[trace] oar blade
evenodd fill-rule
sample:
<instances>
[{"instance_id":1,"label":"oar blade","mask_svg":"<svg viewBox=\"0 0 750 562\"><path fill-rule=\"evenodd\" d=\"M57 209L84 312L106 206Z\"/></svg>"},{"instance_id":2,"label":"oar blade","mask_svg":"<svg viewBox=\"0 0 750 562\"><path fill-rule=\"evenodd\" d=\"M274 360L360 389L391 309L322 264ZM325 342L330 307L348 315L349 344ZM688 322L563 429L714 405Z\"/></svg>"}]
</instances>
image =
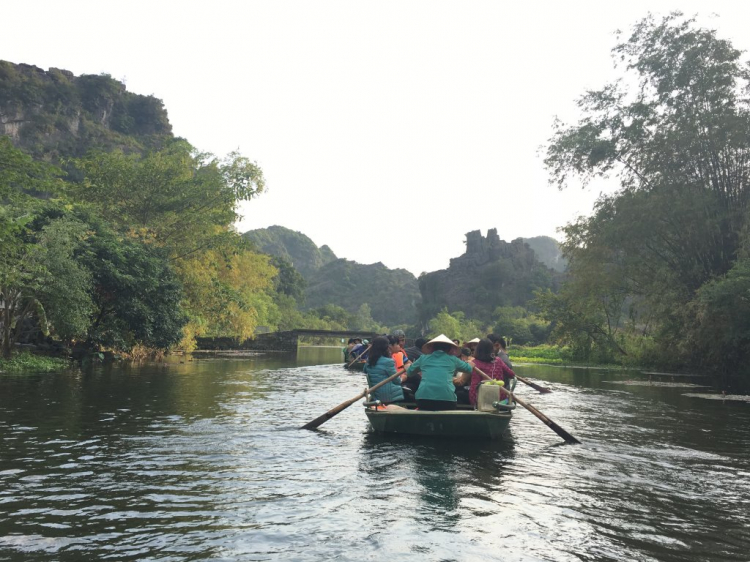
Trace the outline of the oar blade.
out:
<instances>
[{"instance_id":1,"label":"oar blade","mask_svg":"<svg viewBox=\"0 0 750 562\"><path fill-rule=\"evenodd\" d=\"M547 420L549 421L549 427L562 438L564 439L566 443L573 444L581 444L581 442L557 424L551 420Z\"/></svg>"}]
</instances>

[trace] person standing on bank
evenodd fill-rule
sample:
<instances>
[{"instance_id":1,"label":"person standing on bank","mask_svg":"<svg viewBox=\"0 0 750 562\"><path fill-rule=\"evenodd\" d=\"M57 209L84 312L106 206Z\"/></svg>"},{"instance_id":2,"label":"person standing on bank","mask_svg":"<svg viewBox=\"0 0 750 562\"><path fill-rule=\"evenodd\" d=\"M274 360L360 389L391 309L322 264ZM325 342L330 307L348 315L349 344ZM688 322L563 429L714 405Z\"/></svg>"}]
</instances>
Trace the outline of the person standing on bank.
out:
<instances>
[{"instance_id":1,"label":"person standing on bank","mask_svg":"<svg viewBox=\"0 0 750 562\"><path fill-rule=\"evenodd\" d=\"M420 369L422 373L421 382L415 396L418 409L428 411L455 410L457 399L453 382L454 372L459 371L470 374L473 370L473 366L459 359L450 353L458 353L459 347L446 336L442 334L423 345L424 355L420 356L407 370L408 375Z\"/></svg>"},{"instance_id":2,"label":"person standing on bank","mask_svg":"<svg viewBox=\"0 0 750 562\"><path fill-rule=\"evenodd\" d=\"M383 336L378 336L372 340L372 346L369 352L369 356L364 367L364 371L368 379L368 385L373 386L393 375L397 372L394 360L391 357L389 342L388 338ZM404 401L404 395L401 386L402 379L405 380L407 376L402 375L372 393L372 398L380 401L385 404L395 403Z\"/></svg>"}]
</instances>

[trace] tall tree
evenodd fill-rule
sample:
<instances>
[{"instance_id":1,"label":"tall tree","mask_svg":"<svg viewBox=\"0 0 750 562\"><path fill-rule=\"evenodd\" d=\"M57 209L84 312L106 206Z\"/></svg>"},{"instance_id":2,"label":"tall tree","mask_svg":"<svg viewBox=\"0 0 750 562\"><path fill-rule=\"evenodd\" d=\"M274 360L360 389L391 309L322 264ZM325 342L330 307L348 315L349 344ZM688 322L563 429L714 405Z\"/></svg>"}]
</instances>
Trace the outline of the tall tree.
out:
<instances>
[{"instance_id":1,"label":"tall tree","mask_svg":"<svg viewBox=\"0 0 750 562\"><path fill-rule=\"evenodd\" d=\"M575 125L556 123L545 161L554 181L561 189L567 186L573 174L585 183L597 176L618 175L622 190L597 201L594 214L566 226L567 239L562 249L570 260L571 284L568 294L578 296L568 301L582 324L589 325L596 315L626 313L631 331L650 329L665 345L679 340L688 319L681 312L704 284L729 272L738 256L741 232L746 223L750 182L750 104L746 96L750 75L741 58L742 53L712 30L699 27L694 20L675 13L659 20L649 15L612 49L616 64L625 70L624 78L599 90L588 92L578 101L584 117Z\"/></svg>"}]
</instances>

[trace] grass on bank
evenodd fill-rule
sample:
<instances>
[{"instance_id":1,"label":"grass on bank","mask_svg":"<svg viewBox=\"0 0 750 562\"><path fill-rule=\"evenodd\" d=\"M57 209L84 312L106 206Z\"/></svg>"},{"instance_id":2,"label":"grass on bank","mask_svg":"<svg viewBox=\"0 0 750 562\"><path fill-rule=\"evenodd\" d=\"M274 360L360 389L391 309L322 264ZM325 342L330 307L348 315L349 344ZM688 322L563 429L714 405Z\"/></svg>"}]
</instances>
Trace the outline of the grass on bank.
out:
<instances>
[{"instance_id":1,"label":"grass on bank","mask_svg":"<svg viewBox=\"0 0 750 562\"><path fill-rule=\"evenodd\" d=\"M584 360L574 358L571 349L567 346L561 346L555 345L544 344L536 346L516 346L512 345L508 350L509 356L513 363L525 363L555 365L577 367L593 367L619 370L632 368L632 366L610 362L611 363L588 362Z\"/></svg>"},{"instance_id":2,"label":"grass on bank","mask_svg":"<svg viewBox=\"0 0 750 562\"><path fill-rule=\"evenodd\" d=\"M71 363L68 359L36 355L25 351L15 354L8 360L0 358L0 372L20 372L24 371L45 372L51 372L70 367Z\"/></svg>"}]
</instances>

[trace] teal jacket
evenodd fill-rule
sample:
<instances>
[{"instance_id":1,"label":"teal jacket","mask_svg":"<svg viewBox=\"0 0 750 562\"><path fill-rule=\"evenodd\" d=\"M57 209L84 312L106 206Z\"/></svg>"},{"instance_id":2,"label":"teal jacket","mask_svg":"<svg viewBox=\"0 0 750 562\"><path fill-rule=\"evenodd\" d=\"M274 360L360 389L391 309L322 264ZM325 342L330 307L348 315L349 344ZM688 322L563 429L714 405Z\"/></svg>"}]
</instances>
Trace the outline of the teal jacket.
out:
<instances>
[{"instance_id":1,"label":"teal jacket","mask_svg":"<svg viewBox=\"0 0 750 562\"><path fill-rule=\"evenodd\" d=\"M380 357L374 366L370 366L369 362L365 364L364 371L368 379L368 383L370 387L384 380L397 372L393 358ZM391 403L405 400L399 379L397 378L372 393L373 399L386 403Z\"/></svg>"},{"instance_id":2,"label":"teal jacket","mask_svg":"<svg viewBox=\"0 0 750 562\"><path fill-rule=\"evenodd\" d=\"M453 379L455 371L461 371L467 373L471 373L473 369L471 365L441 350L437 350L430 354L420 356L408 369L406 373L410 374L421 369L422 379L415 396L417 400L429 400L452 401L457 401Z\"/></svg>"}]
</instances>

